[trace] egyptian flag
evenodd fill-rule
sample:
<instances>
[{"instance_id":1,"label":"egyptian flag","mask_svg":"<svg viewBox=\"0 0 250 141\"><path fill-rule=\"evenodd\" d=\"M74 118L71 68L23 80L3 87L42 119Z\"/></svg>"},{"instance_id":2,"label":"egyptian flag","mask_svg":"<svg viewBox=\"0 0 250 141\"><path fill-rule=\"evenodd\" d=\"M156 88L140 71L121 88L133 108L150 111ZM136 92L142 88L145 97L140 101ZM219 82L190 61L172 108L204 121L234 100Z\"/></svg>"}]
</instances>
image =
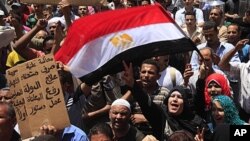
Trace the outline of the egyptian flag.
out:
<instances>
[{"instance_id":1,"label":"egyptian flag","mask_svg":"<svg viewBox=\"0 0 250 141\"><path fill-rule=\"evenodd\" d=\"M127 9L120 9L112 11L108 11L81 18L73 22L68 31L67 36L62 46L55 56L55 59L60 61L69 66L73 75L85 82L90 83L96 82L104 76L108 74L113 74L123 70L122 61L131 62L135 65L139 65L143 60L153 56L177 53L190 51L196 49L196 47L192 41L188 38L184 34L171 17L160 5L151 5L150 6L129 8Z\"/></svg>"}]
</instances>

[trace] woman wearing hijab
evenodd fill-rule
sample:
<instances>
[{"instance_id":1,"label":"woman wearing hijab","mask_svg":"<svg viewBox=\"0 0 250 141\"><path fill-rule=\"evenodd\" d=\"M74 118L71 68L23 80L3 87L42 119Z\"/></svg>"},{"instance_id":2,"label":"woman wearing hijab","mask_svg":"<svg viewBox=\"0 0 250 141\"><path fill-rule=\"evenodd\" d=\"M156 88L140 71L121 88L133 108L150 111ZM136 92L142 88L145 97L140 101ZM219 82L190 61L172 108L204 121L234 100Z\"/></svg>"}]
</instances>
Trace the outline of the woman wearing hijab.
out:
<instances>
[{"instance_id":1,"label":"woman wearing hijab","mask_svg":"<svg viewBox=\"0 0 250 141\"><path fill-rule=\"evenodd\" d=\"M248 124L244 121L240 119L239 113L235 105L235 104L231 98L227 96L223 95L218 95L213 97L212 106L212 112L213 120L214 120L216 125L223 123L225 124L234 125L245 125Z\"/></svg>"},{"instance_id":2,"label":"woman wearing hijab","mask_svg":"<svg viewBox=\"0 0 250 141\"><path fill-rule=\"evenodd\" d=\"M195 96L194 101L195 105L198 105L195 110L196 110L198 115L199 115L204 119L205 119L207 123L211 123L212 119L211 114L211 98L217 95L225 95L231 97L231 93L229 83L225 76L221 74L217 73L214 73L210 75L204 80L205 79L198 79L196 86L197 93Z\"/></svg>"},{"instance_id":3,"label":"woman wearing hijab","mask_svg":"<svg viewBox=\"0 0 250 141\"><path fill-rule=\"evenodd\" d=\"M229 84L227 80L224 75L218 73L214 73L210 75L209 75L206 80L205 83L205 89L204 94L205 92L205 102L206 106L210 105L211 101L211 97L222 94L231 97L231 93Z\"/></svg>"},{"instance_id":4,"label":"woman wearing hijab","mask_svg":"<svg viewBox=\"0 0 250 141\"><path fill-rule=\"evenodd\" d=\"M202 118L195 114L193 110L192 109L192 96L190 92L182 86L177 86L172 89L169 94L164 101L164 105L161 107L157 106L150 98L147 94L143 92L141 88L140 88L136 83L132 89L132 92L134 97L138 102L140 106L145 117L146 117L153 129L153 135L158 139L162 141L168 139L169 136L174 132L180 130L186 130L191 133L195 136L197 133L197 128L202 129L202 128L206 128L207 129L205 122ZM206 132L206 137L208 137L209 132Z\"/></svg>"},{"instance_id":5,"label":"woman wearing hijab","mask_svg":"<svg viewBox=\"0 0 250 141\"><path fill-rule=\"evenodd\" d=\"M230 141L230 125L247 125L247 123L240 119L237 108L236 108L235 104L231 98L227 96L223 95L216 95L218 96L214 96L212 102L212 114L215 128L212 139L214 140L212 141Z\"/></svg>"},{"instance_id":6,"label":"woman wearing hijab","mask_svg":"<svg viewBox=\"0 0 250 141\"><path fill-rule=\"evenodd\" d=\"M198 134L197 133L197 128L205 128L205 137L209 137L210 133L203 119L194 113L192 109L192 94L186 89L182 86L177 86L172 89L169 94L164 101L162 107L155 104L152 100L148 94L143 91L141 83L135 81L133 71L132 62L128 65L123 61L124 70L124 74L123 78L126 84L131 91L134 97L138 102L143 114L149 122L152 127L153 134L158 140L163 141L167 140L170 135L174 132L180 130L186 130L194 135Z\"/></svg>"}]
</instances>

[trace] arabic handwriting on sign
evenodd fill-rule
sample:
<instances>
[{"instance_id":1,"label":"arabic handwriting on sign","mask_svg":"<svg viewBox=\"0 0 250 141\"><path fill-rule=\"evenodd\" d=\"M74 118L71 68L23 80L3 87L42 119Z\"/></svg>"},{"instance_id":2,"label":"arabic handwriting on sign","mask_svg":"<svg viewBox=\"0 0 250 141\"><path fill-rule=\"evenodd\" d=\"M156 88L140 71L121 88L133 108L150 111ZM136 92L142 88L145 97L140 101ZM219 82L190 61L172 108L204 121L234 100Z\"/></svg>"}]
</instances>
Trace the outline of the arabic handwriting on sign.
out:
<instances>
[{"instance_id":1,"label":"arabic handwriting on sign","mask_svg":"<svg viewBox=\"0 0 250 141\"><path fill-rule=\"evenodd\" d=\"M17 99L13 100L13 105L16 107L21 105L25 105L25 101L23 97L22 99Z\"/></svg>"},{"instance_id":2,"label":"arabic handwriting on sign","mask_svg":"<svg viewBox=\"0 0 250 141\"><path fill-rule=\"evenodd\" d=\"M58 78L57 75L53 74L55 75L51 74L49 74L46 78L46 84L50 84L54 83L54 79L55 80Z\"/></svg>"},{"instance_id":3,"label":"arabic handwriting on sign","mask_svg":"<svg viewBox=\"0 0 250 141\"><path fill-rule=\"evenodd\" d=\"M30 95L27 97L25 98L27 98L27 102L39 101L44 98L43 97L42 93L41 92L39 95L39 96L34 94Z\"/></svg>"},{"instance_id":4,"label":"arabic handwriting on sign","mask_svg":"<svg viewBox=\"0 0 250 141\"><path fill-rule=\"evenodd\" d=\"M38 74L38 72L36 70L35 72L29 71L29 73L26 73L21 76L21 80L23 80L29 78L33 76L37 76Z\"/></svg>"},{"instance_id":5,"label":"arabic handwriting on sign","mask_svg":"<svg viewBox=\"0 0 250 141\"><path fill-rule=\"evenodd\" d=\"M37 111L45 109L47 107L44 105L39 105L41 106L37 105L35 105L31 108L32 110L30 114L30 115L34 115L38 112Z\"/></svg>"},{"instance_id":6,"label":"arabic handwriting on sign","mask_svg":"<svg viewBox=\"0 0 250 141\"><path fill-rule=\"evenodd\" d=\"M17 114L19 118L18 119L22 121L26 120L27 115L28 116L25 105L24 106L19 108L17 107L15 107ZM25 109L23 110L19 109L21 108Z\"/></svg>"},{"instance_id":7,"label":"arabic handwriting on sign","mask_svg":"<svg viewBox=\"0 0 250 141\"><path fill-rule=\"evenodd\" d=\"M14 99L19 96L23 94L22 88L21 90L20 88L17 92L14 88L13 97L12 98Z\"/></svg>"},{"instance_id":8,"label":"arabic handwriting on sign","mask_svg":"<svg viewBox=\"0 0 250 141\"><path fill-rule=\"evenodd\" d=\"M41 86L41 85L39 81L35 81L35 85L33 86L30 84L31 85L27 84L24 86L24 92L26 92L30 94L34 92L34 90L36 90L42 87Z\"/></svg>"},{"instance_id":9,"label":"arabic handwriting on sign","mask_svg":"<svg viewBox=\"0 0 250 141\"><path fill-rule=\"evenodd\" d=\"M46 58L46 56L43 57L38 59L38 62L41 64L48 62L54 61L53 60L53 58Z\"/></svg>"},{"instance_id":10,"label":"arabic handwriting on sign","mask_svg":"<svg viewBox=\"0 0 250 141\"><path fill-rule=\"evenodd\" d=\"M44 68L40 71L43 73L49 73L50 71L51 70L57 67L53 64L54 65L49 66L51 67L45 66L42 67Z\"/></svg>"},{"instance_id":11,"label":"arabic handwriting on sign","mask_svg":"<svg viewBox=\"0 0 250 141\"><path fill-rule=\"evenodd\" d=\"M60 98L58 98L55 100L51 99L51 103L50 106L49 104L50 108L52 108L56 105L61 102Z\"/></svg>"},{"instance_id":12,"label":"arabic handwriting on sign","mask_svg":"<svg viewBox=\"0 0 250 141\"><path fill-rule=\"evenodd\" d=\"M9 81L9 87L15 86L14 87L15 89L16 85L17 84L20 82L18 77L17 77L14 79Z\"/></svg>"},{"instance_id":13,"label":"arabic handwriting on sign","mask_svg":"<svg viewBox=\"0 0 250 141\"><path fill-rule=\"evenodd\" d=\"M60 89L58 88L54 88L56 87L52 86L52 91L48 86L46 89L46 98L47 100L52 99L52 98L60 93Z\"/></svg>"},{"instance_id":14,"label":"arabic handwriting on sign","mask_svg":"<svg viewBox=\"0 0 250 141\"><path fill-rule=\"evenodd\" d=\"M36 67L36 64L33 62L27 62L26 64L26 68L30 70L31 69L34 67Z\"/></svg>"},{"instance_id":15,"label":"arabic handwriting on sign","mask_svg":"<svg viewBox=\"0 0 250 141\"><path fill-rule=\"evenodd\" d=\"M8 71L8 75L15 76L18 71L19 70L15 70L11 71Z\"/></svg>"}]
</instances>

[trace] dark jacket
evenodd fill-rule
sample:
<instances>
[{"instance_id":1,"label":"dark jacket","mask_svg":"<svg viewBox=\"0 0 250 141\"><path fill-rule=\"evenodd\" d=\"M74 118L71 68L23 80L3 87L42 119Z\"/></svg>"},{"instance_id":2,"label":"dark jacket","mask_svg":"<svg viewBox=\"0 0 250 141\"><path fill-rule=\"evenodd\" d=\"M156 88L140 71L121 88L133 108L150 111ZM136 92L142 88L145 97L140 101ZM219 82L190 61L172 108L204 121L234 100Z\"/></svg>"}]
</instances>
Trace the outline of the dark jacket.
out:
<instances>
[{"instance_id":1,"label":"dark jacket","mask_svg":"<svg viewBox=\"0 0 250 141\"><path fill-rule=\"evenodd\" d=\"M194 135L196 134L197 128L197 127L201 128L205 127L204 128L208 129L206 124L204 120L193 112L189 106L190 104L189 100L190 100L186 91L183 87L179 86L177 86L171 90L168 97L163 101L167 102L172 92L176 90L180 92L183 95L184 105L183 113L180 115L175 117L168 114L167 107L161 107L157 106L143 90L135 83L134 87L132 88L132 92L134 97L138 102L141 108L144 115L151 125L153 129L153 135L158 139L161 141L166 140L168 137L164 134L164 130L166 125L166 120L173 131L181 130L184 129L190 132ZM205 130L209 132L205 133L210 135L210 134L209 130Z\"/></svg>"}]
</instances>

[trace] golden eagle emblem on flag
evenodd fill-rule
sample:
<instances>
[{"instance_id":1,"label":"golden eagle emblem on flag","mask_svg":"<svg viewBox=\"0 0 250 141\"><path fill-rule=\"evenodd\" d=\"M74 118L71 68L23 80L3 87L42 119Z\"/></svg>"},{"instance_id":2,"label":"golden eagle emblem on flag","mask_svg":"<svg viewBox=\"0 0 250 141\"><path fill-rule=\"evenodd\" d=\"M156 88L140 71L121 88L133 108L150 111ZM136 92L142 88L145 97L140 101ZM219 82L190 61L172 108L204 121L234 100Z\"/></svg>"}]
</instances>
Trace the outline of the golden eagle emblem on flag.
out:
<instances>
[{"instance_id":1,"label":"golden eagle emblem on flag","mask_svg":"<svg viewBox=\"0 0 250 141\"><path fill-rule=\"evenodd\" d=\"M111 38L110 41L113 45L113 46L117 47L128 48L132 45L133 41L133 38L129 35L125 33L122 34L118 35L117 35Z\"/></svg>"}]
</instances>

